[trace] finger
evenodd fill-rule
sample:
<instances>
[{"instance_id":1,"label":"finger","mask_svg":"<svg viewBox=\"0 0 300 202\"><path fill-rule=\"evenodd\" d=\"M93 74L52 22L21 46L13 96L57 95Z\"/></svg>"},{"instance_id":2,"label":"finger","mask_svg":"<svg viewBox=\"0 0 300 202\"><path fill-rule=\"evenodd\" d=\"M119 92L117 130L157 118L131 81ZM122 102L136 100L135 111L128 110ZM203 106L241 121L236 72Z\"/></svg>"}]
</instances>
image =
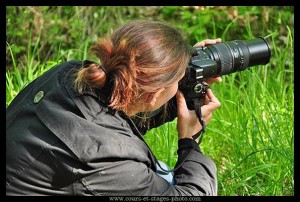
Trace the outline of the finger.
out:
<instances>
[{"instance_id":1,"label":"finger","mask_svg":"<svg viewBox=\"0 0 300 202\"><path fill-rule=\"evenodd\" d=\"M214 96L211 90L212 89L207 89L206 95L210 101L210 102L205 105L202 106L201 109L202 110L204 114L206 114L210 113L215 110L221 106L221 104L218 99Z\"/></svg>"},{"instance_id":2,"label":"finger","mask_svg":"<svg viewBox=\"0 0 300 202\"><path fill-rule=\"evenodd\" d=\"M196 47L201 47L205 46L205 42L203 41L197 43L193 46Z\"/></svg>"},{"instance_id":3,"label":"finger","mask_svg":"<svg viewBox=\"0 0 300 202\"><path fill-rule=\"evenodd\" d=\"M215 94L213 94L211 89L207 89L206 94L207 98L208 97L210 101L211 102L207 104L213 103L215 106L220 107L221 105L221 104L218 99L213 95Z\"/></svg>"},{"instance_id":4,"label":"finger","mask_svg":"<svg viewBox=\"0 0 300 202\"><path fill-rule=\"evenodd\" d=\"M215 82L222 82L222 78L220 76L218 77L213 78L215 79Z\"/></svg>"},{"instance_id":5,"label":"finger","mask_svg":"<svg viewBox=\"0 0 300 202\"><path fill-rule=\"evenodd\" d=\"M218 43L217 42L217 40L215 39L205 39L204 41L206 45L210 45Z\"/></svg>"},{"instance_id":6,"label":"finger","mask_svg":"<svg viewBox=\"0 0 300 202\"><path fill-rule=\"evenodd\" d=\"M202 46L200 47L207 45L211 45L217 43L217 41L213 39L206 39L202 41L195 44L194 47L197 46Z\"/></svg>"},{"instance_id":7,"label":"finger","mask_svg":"<svg viewBox=\"0 0 300 202\"><path fill-rule=\"evenodd\" d=\"M209 102L208 104L202 106L201 109L203 116L205 116L210 113L211 113L220 107L220 104L218 103L213 102Z\"/></svg>"},{"instance_id":8,"label":"finger","mask_svg":"<svg viewBox=\"0 0 300 202\"><path fill-rule=\"evenodd\" d=\"M178 117L179 116L181 116L188 113L189 111L187 106L186 101L183 94L179 89L176 94L177 102Z\"/></svg>"},{"instance_id":9,"label":"finger","mask_svg":"<svg viewBox=\"0 0 300 202\"><path fill-rule=\"evenodd\" d=\"M203 114L203 120L206 122L204 123L208 123L211 119L212 117L212 113L210 113L206 115Z\"/></svg>"},{"instance_id":10,"label":"finger","mask_svg":"<svg viewBox=\"0 0 300 202\"><path fill-rule=\"evenodd\" d=\"M212 85L210 84L217 82L222 82L222 78L220 77L216 77L212 78L208 78L204 80L208 85Z\"/></svg>"},{"instance_id":11,"label":"finger","mask_svg":"<svg viewBox=\"0 0 300 202\"><path fill-rule=\"evenodd\" d=\"M200 46L201 47L205 46L206 45L210 45L214 44L219 43L222 41L221 38L216 38L218 39L206 39L202 41L195 44L194 47Z\"/></svg>"},{"instance_id":12,"label":"finger","mask_svg":"<svg viewBox=\"0 0 300 202\"><path fill-rule=\"evenodd\" d=\"M202 105L207 105L210 101L210 100L206 94L204 98L202 98Z\"/></svg>"}]
</instances>

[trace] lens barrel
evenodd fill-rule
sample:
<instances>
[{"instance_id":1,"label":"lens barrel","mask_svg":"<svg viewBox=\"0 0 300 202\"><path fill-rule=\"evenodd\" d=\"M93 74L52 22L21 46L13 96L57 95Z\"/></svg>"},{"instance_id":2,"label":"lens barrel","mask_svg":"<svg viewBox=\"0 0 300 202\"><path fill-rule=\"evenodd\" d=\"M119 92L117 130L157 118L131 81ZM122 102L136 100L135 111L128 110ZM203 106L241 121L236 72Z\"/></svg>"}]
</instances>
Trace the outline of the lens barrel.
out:
<instances>
[{"instance_id":1,"label":"lens barrel","mask_svg":"<svg viewBox=\"0 0 300 202\"><path fill-rule=\"evenodd\" d=\"M211 59L217 62L217 67L216 75L212 75L211 76L211 71L203 71L210 73L209 75L203 75L204 79L205 78L216 76L220 76L228 74L239 71L245 70L246 68L258 65L263 65L268 63L271 57L271 53L269 45L267 41L263 38L259 38L261 37L255 39L246 41L236 40L228 42L224 42L208 46L202 49Z\"/></svg>"}]
</instances>

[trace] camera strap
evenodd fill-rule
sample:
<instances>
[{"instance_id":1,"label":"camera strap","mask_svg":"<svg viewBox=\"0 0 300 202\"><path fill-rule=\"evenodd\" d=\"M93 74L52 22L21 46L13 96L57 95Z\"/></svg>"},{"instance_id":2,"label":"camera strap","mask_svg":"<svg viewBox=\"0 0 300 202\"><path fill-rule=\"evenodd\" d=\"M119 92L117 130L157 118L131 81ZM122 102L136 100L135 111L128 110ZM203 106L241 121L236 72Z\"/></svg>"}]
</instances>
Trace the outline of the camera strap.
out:
<instances>
[{"instance_id":1,"label":"camera strap","mask_svg":"<svg viewBox=\"0 0 300 202\"><path fill-rule=\"evenodd\" d=\"M202 129L194 135L191 137L195 140L200 137L199 142L198 140L198 144L200 144L203 138L203 133L204 133L206 129L206 125L203 119L202 120L201 104L199 99L198 98L194 98L196 99L193 99L194 103L194 105L197 117L198 117L199 121L202 126Z\"/></svg>"},{"instance_id":2,"label":"camera strap","mask_svg":"<svg viewBox=\"0 0 300 202\"><path fill-rule=\"evenodd\" d=\"M195 111L201 125L202 125L202 129L194 135L192 137L195 141L198 137L199 139L198 144L200 144L203 138L203 133L205 132L206 128L206 124L202 118L201 105L200 99L199 98L195 98L193 99ZM205 97L206 91L206 90L211 87L208 84L204 83L202 83L202 85L200 93L201 97Z\"/></svg>"}]
</instances>

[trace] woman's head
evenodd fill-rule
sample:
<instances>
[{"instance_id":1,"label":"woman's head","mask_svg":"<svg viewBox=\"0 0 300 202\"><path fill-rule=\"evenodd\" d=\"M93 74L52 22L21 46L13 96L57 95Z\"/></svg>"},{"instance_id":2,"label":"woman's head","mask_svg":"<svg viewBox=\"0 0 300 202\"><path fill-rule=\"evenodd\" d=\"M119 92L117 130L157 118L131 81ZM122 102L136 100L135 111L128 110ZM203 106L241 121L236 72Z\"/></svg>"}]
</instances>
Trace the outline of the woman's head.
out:
<instances>
[{"instance_id":1,"label":"woman's head","mask_svg":"<svg viewBox=\"0 0 300 202\"><path fill-rule=\"evenodd\" d=\"M121 110L127 110L129 104L141 102L151 102L158 91L163 93L162 89L168 90L176 85L183 75L190 59L190 51L189 46L185 43L181 34L177 29L163 22L155 21L138 20L128 23L116 30L110 35L100 39L90 50L99 58L101 67L105 69L106 73L96 64L90 66L79 71L75 83L80 93L85 88L92 89L100 89L109 83L113 83L109 106L114 109Z\"/></svg>"}]
</instances>

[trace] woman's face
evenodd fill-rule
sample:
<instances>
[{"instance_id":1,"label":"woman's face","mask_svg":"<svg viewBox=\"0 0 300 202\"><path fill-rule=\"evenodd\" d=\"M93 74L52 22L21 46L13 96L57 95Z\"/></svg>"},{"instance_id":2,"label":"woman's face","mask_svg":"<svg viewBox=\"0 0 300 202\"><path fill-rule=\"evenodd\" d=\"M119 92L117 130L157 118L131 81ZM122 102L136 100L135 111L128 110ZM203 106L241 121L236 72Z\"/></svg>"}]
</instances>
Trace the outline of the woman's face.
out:
<instances>
[{"instance_id":1,"label":"woman's face","mask_svg":"<svg viewBox=\"0 0 300 202\"><path fill-rule=\"evenodd\" d=\"M152 111L153 111L159 108L173 97L175 96L178 90L178 84L180 80L184 77L185 73L178 79L178 80L171 85L165 88L159 95L156 100L156 102L154 106Z\"/></svg>"},{"instance_id":2,"label":"woman's face","mask_svg":"<svg viewBox=\"0 0 300 202\"><path fill-rule=\"evenodd\" d=\"M174 97L177 92L178 88L178 83L179 82L175 83L168 87L159 95L155 104L153 107L154 108L155 108L153 111L159 108L173 97Z\"/></svg>"}]
</instances>

